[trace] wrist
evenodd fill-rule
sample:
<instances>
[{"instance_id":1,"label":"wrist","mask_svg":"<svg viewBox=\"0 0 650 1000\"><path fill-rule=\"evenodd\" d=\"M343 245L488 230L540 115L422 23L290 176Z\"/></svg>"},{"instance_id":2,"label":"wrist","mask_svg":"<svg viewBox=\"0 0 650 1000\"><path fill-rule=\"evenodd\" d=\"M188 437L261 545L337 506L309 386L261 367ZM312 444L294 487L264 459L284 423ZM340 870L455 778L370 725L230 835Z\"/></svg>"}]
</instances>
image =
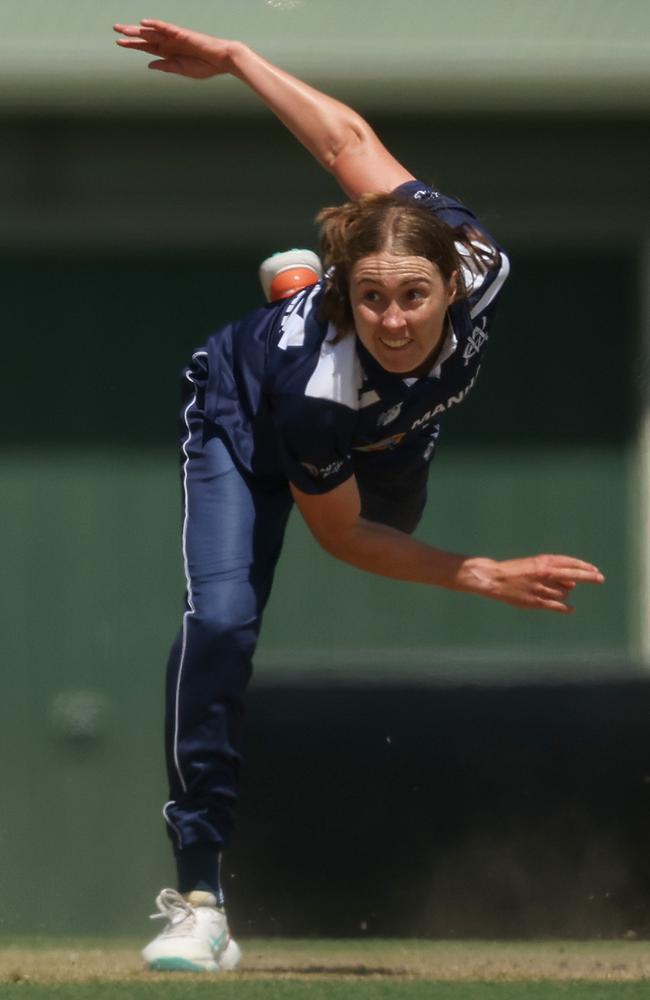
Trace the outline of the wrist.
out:
<instances>
[{"instance_id":1,"label":"wrist","mask_svg":"<svg viewBox=\"0 0 650 1000\"><path fill-rule=\"evenodd\" d=\"M490 594L495 590L498 561L484 557L467 557L462 562L457 571L454 588L461 591L485 596Z\"/></svg>"},{"instance_id":2,"label":"wrist","mask_svg":"<svg viewBox=\"0 0 650 1000\"><path fill-rule=\"evenodd\" d=\"M246 64L250 59L254 52L244 43L237 41L229 41L226 56L226 60L229 74L241 80L245 80L246 73L245 70Z\"/></svg>"}]
</instances>

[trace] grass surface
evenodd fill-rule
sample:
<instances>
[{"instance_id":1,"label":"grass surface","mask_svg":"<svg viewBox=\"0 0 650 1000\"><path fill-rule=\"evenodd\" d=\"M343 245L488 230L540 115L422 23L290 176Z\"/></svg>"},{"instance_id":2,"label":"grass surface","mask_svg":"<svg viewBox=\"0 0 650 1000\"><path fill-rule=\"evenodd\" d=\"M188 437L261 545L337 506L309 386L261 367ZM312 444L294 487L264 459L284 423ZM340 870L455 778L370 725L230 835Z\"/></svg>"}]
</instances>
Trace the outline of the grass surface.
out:
<instances>
[{"instance_id":1,"label":"grass surface","mask_svg":"<svg viewBox=\"0 0 650 1000\"><path fill-rule=\"evenodd\" d=\"M455 983L430 981L362 982L351 984L343 981L325 982L291 982L279 980L263 982L222 982L216 987L214 982L119 983L29 984L0 986L0 998L24 997L28 1000L106 1000L114 997L137 1000L159 997L163 1000L201 1000L216 996L221 1000L297 1000L304 997L308 1000L344 1000L352 995L357 1000L423 1000L428 997L437 1000L557 1000L619 1000L648 1000L648 983L552 982L504 983L470 982Z\"/></svg>"},{"instance_id":2,"label":"grass surface","mask_svg":"<svg viewBox=\"0 0 650 1000\"><path fill-rule=\"evenodd\" d=\"M244 971L220 975L154 974L142 969L138 942L40 941L13 940L0 945L0 998L21 996L24 1000L118 998L177 1000L214 996L216 988L220 1000L298 1000L342 1000L353 994L356 1000L418 1000L429 996L439 1000L521 1000L607 1000L620 997L631 1000L650 997L650 944L636 941L580 942L449 942L377 940L349 941L252 940L243 942L245 956Z\"/></svg>"}]
</instances>

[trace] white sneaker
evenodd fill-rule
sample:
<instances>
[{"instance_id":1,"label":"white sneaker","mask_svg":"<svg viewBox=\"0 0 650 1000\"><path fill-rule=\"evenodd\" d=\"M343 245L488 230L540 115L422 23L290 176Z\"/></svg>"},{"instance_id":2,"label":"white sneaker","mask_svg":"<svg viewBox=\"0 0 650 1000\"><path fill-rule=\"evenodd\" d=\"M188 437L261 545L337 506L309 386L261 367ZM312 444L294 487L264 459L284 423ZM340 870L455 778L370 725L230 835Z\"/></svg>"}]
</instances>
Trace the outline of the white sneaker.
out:
<instances>
[{"instance_id":1,"label":"white sneaker","mask_svg":"<svg viewBox=\"0 0 650 1000\"><path fill-rule=\"evenodd\" d=\"M231 936L226 946L219 959L218 963L220 971L233 971L238 968L242 957L242 953L239 946Z\"/></svg>"},{"instance_id":2,"label":"white sneaker","mask_svg":"<svg viewBox=\"0 0 650 1000\"><path fill-rule=\"evenodd\" d=\"M259 267L259 277L267 301L275 301L290 297L302 288L313 284L322 277L322 269L321 262L317 254L310 250L294 248L283 252L278 252L265 259Z\"/></svg>"},{"instance_id":3,"label":"white sneaker","mask_svg":"<svg viewBox=\"0 0 650 1000\"><path fill-rule=\"evenodd\" d=\"M194 892L185 897L173 889L163 889L156 899L158 911L151 919L167 918L169 925L143 949L142 955L148 967L156 971L169 971L214 972L236 969L241 957L240 949L231 938L225 913L217 907L214 895L206 892Z\"/></svg>"}]
</instances>

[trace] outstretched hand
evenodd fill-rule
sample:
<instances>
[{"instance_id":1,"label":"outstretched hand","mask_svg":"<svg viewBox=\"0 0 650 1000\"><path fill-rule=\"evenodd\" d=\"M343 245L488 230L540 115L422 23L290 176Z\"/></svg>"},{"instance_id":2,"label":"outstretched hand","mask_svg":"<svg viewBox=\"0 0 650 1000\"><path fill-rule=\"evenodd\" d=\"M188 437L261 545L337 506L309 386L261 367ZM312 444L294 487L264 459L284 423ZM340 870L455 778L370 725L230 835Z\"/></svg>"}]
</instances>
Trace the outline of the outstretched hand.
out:
<instances>
[{"instance_id":1,"label":"outstretched hand","mask_svg":"<svg viewBox=\"0 0 650 1000\"><path fill-rule=\"evenodd\" d=\"M500 561L485 559L468 559L464 564L459 575L459 589L502 601L522 609L547 610L567 614L575 609L567 602L571 593L579 583L602 584L605 578L596 566L572 557L561 555L539 555L534 557Z\"/></svg>"},{"instance_id":2,"label":"outstretched hand","mask_svg":"<svg viewBox=\"0 0 650 1000\"><path fill-rule=\"evenodd\" d=\"M114 24L114 30L125 37L117 39L117 44L124 48L144 52L157 58L147 65L152 69L198 79L229 73L232 68L231 55L235 43L190 30L160 20L144 19L138 25Z\"/></svg>"}]
</instances>

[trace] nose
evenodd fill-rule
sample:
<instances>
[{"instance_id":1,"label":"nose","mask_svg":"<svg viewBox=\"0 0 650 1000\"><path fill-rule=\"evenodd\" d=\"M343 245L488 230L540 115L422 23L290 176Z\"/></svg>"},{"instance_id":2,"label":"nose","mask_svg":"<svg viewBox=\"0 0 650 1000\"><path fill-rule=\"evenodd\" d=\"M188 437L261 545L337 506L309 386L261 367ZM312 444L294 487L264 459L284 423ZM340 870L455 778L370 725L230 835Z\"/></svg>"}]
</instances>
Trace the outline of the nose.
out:
<instances>
[{"instance_id":1,"label":"nose","mask_svg":"<svg viewBox=\"0 0 650 1000\"><path fill-rule=\"evenodd\" d=\"M382 313L382 325L390 329L401 329L404 325L404 320L403 313L398 303L393 300Z\"/></svg>"}]
</instances>

